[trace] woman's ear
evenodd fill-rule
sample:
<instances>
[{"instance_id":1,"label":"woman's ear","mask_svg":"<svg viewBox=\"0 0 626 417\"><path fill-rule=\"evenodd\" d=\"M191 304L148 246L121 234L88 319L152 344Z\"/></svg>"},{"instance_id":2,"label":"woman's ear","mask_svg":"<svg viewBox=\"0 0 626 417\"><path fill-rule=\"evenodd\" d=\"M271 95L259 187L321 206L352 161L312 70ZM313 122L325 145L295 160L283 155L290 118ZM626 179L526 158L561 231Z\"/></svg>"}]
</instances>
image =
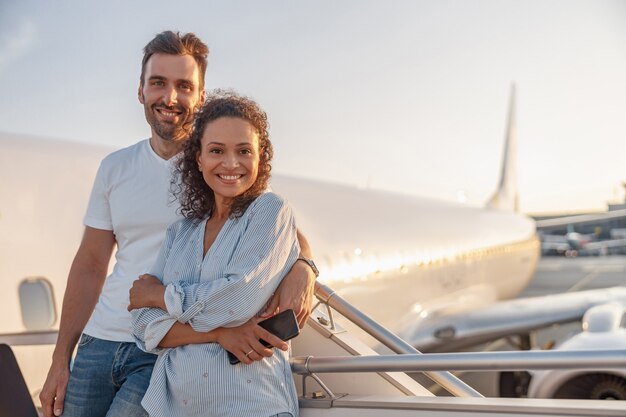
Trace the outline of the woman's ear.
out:
<instances>
[{"instance_id":1,"label":"woman's ear","mask_svg":"<svg viewBox=\"0 0 626 417\"><path fill-rule=\"evenodd\" d=\"M200 152L199 150L196 154L196 160L198 165L198 169L201 173L202 171L202 169L200 157Z\"/></svg>"}]
</instances>

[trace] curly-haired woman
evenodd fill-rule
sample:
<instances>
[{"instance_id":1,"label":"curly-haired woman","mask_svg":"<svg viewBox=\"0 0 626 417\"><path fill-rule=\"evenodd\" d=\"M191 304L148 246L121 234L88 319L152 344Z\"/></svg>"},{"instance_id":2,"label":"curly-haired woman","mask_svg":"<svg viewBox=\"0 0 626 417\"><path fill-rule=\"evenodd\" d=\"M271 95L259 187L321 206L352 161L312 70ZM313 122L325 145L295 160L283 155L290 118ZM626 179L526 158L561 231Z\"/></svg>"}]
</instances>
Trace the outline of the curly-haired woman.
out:
<instances>
[{"instance_id":1,"label":"curly-haired woman","mask_svg":"<svg viewBox=\"0 0 626 417\"><path fill-rule=\"evenodd\" d=\"M266 115L254 101L231 92L219 91L209 96L197 115L193 132L178 163L181 187L176 192L184 219L169 226L161 252L152 270L137 281L131 292L131 306L143 308L133 310L135 339L141 348L159 355L142 404L151 416L244 416L267 417L284 414L298 416L298 403L288 360L288 344L259 328L256 317L299 256L295 222L291 209L280 196L266 190L271 170L272 149ZM229 364L226 349L236 355L244 363L233 366ZM136 294L153 294L153 300L133 300ZM279 349L267 349L257 341L260 337ZM142 287L134 294L135 287Z\"/></svg>"}]
</instances>

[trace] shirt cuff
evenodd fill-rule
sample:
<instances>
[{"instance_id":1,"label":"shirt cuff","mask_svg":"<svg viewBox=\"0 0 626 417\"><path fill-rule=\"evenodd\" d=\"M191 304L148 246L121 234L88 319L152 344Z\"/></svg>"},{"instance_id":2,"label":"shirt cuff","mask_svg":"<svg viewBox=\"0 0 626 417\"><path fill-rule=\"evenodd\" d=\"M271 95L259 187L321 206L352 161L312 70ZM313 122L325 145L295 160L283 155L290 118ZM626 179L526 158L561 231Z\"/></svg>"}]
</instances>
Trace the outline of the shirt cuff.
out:
<instances>
[{"instance_id":1,"label":"shirt cuff","mask_svg":"<svg viewBox=\"0 0 626 417\"><path fill-rule=\"evenodd\" d=\"M195 302L184 311L184 306L186 298L191 296L184 287L176 283L169 283L166 287L164 298L166 309L170 316L173 317L183 324L187 323L204 309L204 301L198 301Z\"/></svg>"},{"instance_id":2,"label":"shirt cuff","mask_svg":"<svg viewBox=\"0 0 626 417\"><path fill-rule=\"evenodd\" d=\"M171 283L166 286L164 296L164 300L167 311L171 317L178 319L183 313L183 302L185 295L184 290L174 283Z\"/></svg>"},{"instance_id":3,"label":"shirt cuff","mask_svg":"<svg viewBox=\"0 0 626 417\"><path fill-rule=\"evenodd\" d=\"M158 346L169 331L176 321L175 319L167 316L164 316L148 324L146 327L144 335L144 341L145 351L151 353L158 353L163 349Z\"/></svg>"}]
</instances>

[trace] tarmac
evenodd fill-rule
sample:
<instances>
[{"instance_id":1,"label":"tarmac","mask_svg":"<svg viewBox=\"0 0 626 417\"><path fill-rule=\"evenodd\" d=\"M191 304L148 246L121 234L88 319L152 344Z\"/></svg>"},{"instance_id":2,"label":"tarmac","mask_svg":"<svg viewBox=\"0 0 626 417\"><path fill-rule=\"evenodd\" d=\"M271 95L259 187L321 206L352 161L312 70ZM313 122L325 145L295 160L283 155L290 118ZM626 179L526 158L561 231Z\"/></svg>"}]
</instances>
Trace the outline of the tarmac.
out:
<instances>
[{"instance_id":1,"label":"tarmac","mask_svg":"<svg viewBox=\"0 0 626 417\"><path fill-rule=\"evenodd\" d=\"M573 258L558 257L554 256L544 257L540 260L533 279L529 285L519 298L603 288L626 285L626 255L612 255L610 256L588 256Z\"/></svg>"}]
</instances>

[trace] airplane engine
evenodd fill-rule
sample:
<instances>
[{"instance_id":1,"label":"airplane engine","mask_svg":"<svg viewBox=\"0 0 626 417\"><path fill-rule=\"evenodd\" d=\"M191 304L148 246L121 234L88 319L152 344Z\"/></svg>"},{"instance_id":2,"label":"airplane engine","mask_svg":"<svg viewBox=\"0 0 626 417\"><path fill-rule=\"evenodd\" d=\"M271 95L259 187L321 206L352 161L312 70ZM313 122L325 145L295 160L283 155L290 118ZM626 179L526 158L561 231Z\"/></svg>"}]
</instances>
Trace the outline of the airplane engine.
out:
<instances>
[{"instance_id":1,"label":"airplane engine","mask_svg":"<svg viewBox=\"0 0 626 417\"><path fill-rule=\"evenodd\" d=\"M528 389L528 397L547 398L592 399L626 400L626 369L600 369L596 370L561 370L539 371L533 372ZM625 309L624 305L617 303L609 303L591 307L584 315L582 323L582 331L557 346L556 350L626 349L626 330L623 326Z\"/></svg>"}]
</instances>

